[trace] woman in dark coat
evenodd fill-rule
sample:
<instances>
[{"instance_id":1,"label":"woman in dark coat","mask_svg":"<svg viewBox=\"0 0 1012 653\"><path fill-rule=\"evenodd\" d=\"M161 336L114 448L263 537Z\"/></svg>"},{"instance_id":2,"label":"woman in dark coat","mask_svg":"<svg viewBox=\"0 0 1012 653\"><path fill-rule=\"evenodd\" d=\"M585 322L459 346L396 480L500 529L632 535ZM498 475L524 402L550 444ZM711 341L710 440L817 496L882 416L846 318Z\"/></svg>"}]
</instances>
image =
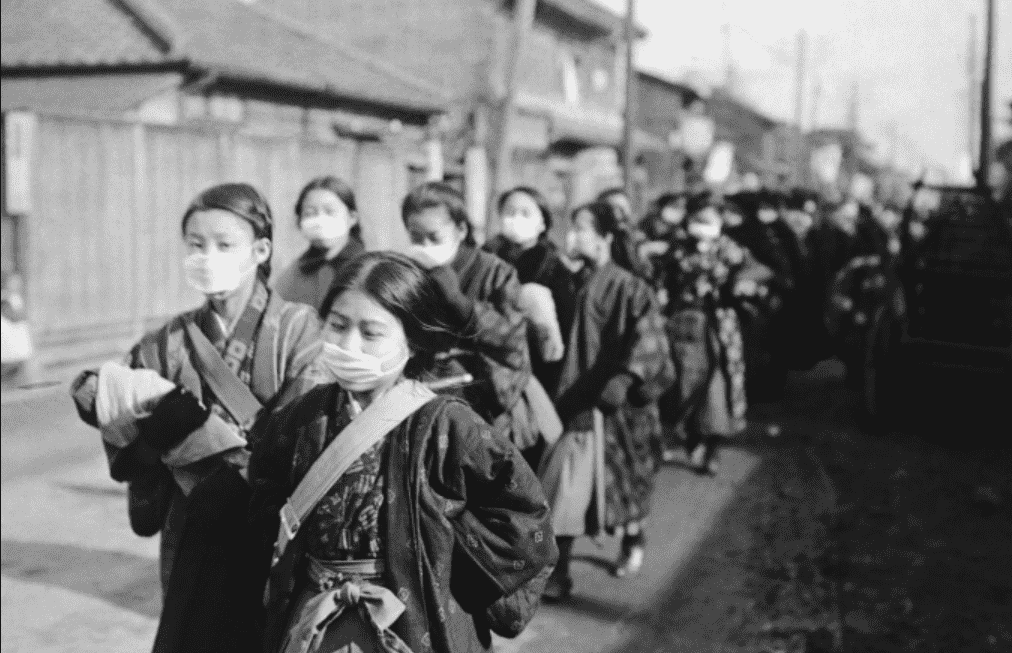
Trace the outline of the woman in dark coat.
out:
<instances>
[{"instance_id":1,"label":"woman in dark coat","mask_svg":"<svg viewBox=\"0 0 1012 653\"><path fill-rule=\"evenodd\" d=\"M767 295L759 301L742 303L740 314L745 341L748 395L754 402L766 402L781 399L786 381L788 352L795 342L792 320L799 297L798 282L806 276L805 263L798 240L788 225L781 218L781 198L769 191L760 191L756 197L756 209L735 232L732 237L752 254L757 261L771 270L774 274L766 283Z\"/></svg>"},{"instance_id":2,"label":"woman in dark coat","mask_svg":"<svg viewBox=\"0 0 1012 653\"><path fill-rule=\"evenodd\" d=\"M301 191L295 205L295 213L299 228L310 244L309 248L279 276L275 283L276 290L285 300L311 305L323 318L328 312L327 299L335 276L342 265L364 251L354 192L348 184L332 175L311 180Z\"/></svg>"},{"instance_id":3,"label":"woman in dark coat","mask_svg":"<svg viewBox=\"0 0 1012 653\"><path fill-rule=\"evenodd\" d=\"M460 341L441 356L440 377L454 377L468 373L475 381L464 389L463 396L479 414L520 449L525 450L537 443L540 429L523 396L532 374L527 342L527 324L520 305L520 284L516 269L498 257L476 247L463 196L449 185L432 182L416 188L402 202L402 217L412 242L409 254L433 275L462 328Z\"/></svg>"},{"instance_id":4,"label":"woman in dark coat","mask_svg":"<svg viewBox=\"0 0 1012 653\"><path fill-rule=\"evenodd\" d=\"M246 184L224 184L201 193L183 215L182 228L189 254L185 262L188 282L207 297L207 304L173 318L168 324L144 336L121 365L109 362L98 371L84 372L74 384L73 395L83 419L101 429L113 479L127 482L131 527L142 537L161 533L160 555L163 607L154 646L155 653L245 652L258 648L261 604L253 572L258 551L245 520L250 491L246 478L250 453L247 432L261 403L278 406L325 378L313 364L322 349L320 321L309 307L284 301L266 285L270 270L272 223L269 207L257 191ZM206 361L214 357L231 377L233 387L217 385ZM244 400L236 400L234 387L246 387ZM207 343L214 355L202 354L199 342Z\"/></svg>"},{"instance_id":5,"label":"woman in dark coat","mask_svg":"<svg viewBox=\"0 0 1012 653\"><path fill-rule=\"evenodd\" d=\"M351 650L391 653L477 653L491 650L491 631L515 637L532 617L556 554L547 505L535 475L509 440L500 437L461 400L429 394L428 401L368 448L316 503L270 574L265 651L328 653ZM319 387L256 426L250 476L253 487L250 516L263 544L261 570L267 565L278 534L279 511L325 448L348 433L358 415L400 387L434 377L437 354L456 340L457 316L444 302L434 280L412 261L395 253L371 253L356 259L342 271L328 323L328 346L321 360L329 366L338 383Z\"/></svg>"},{"instance_id":6,"label":"woman in dark coat","mask_svg":"<svg viewBox=\"0 0 1012 653\"><path fill-rule=\"evenodd\" d=\"M517 270L520 284L536 284L549 290L556 318L555 330L559 335L568 334L574 316L575 288L572 273L565 265L556 247L547 237L552 227L552 215L544 198L537 190L526 187L518 187L501 194L497 204L502 224L502 232L486 243L484 249L514 266ZM533 316L527 315L530 325L528 342L533 373L548 392L552 392L557 382L564 343L561 339L555 344L555 333L544 333L542 328L533 324Z\"/></svg>"},{"instance_id":7,"label":"woman in dark coat","mask_svg":"<svg viewBox=\"0 0 1012 653\"><path fill-rule=\"evenodd\" d=\"M568 561L574 538L603 531L623 534L621 556L616 567L616 576L634 575L641 568L645 551L645 525L659 461L660 422L656 400L673 381L673 369L662 319L653 293L647 283L613 261L613 252L624 251L623 232L613 208L600 201L575 210L567 247L569 255L585 264L577 277L576 317L569 334L557 395L557 407L566 432L547 457L540 474L553 507L553 518L559 539L560 559L547 593L554 599L566 598L572 590ZM589 483L577 488L570 480L589 464L589 474L581 474Z\"/></svg>"},{"instance_id":8,"label":"woman in dark coat","mask_svg":"<svg viewBox=\"0 0 1012 653\"><path fill-rule=\"evenodd\" d=\"M722 224L716 205L708 193L693 196L690 205L686 237L671 253L668 276L670 302L667 307L672 350L678 372L678 391L673 410L665 410L665 417L685 434L685 442L692 466L698 473L710 473L710 462L719 438L738 435L746 426L745 364L742 337L735 307L743 296L757 297L771 272L756 261L746 249L721 232Z\"/></svg>"}]
</instances>

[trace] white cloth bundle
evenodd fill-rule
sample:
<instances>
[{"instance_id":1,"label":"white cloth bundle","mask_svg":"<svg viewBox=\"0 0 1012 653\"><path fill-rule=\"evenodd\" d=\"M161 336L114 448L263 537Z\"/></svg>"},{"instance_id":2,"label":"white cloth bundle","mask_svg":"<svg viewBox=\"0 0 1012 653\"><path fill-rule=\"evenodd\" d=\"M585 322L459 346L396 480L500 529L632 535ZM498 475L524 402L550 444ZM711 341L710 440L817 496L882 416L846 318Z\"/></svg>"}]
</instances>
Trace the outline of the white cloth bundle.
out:
<instances>
[{"instance_id":1,"label":"white cloth bundle","mask_svg":"<svg viewBox=\"0 0 1012 653\"><path fill-rule=\"evenodd\" d=\"M165 379L153 370L129 368L117 362L107 362L99 368L95 402L95 411L102 437L105 442L118 448L125 448L139 436L138 421L150 415L159 401L176 388L176 384ZM183 468L188 464L222 453L230 460L235 459L241 468L249 454L245 450L246 440L237 427L213 413L206 423L191 433L176 446L161 456L162 462L172 468L173 474L186 495L200 479Z\"/></svg>"},{"instance_id":2,"label":"white cloth bundle","mask_svg":"<svg viewBox=\"0 0 1012 653\"><path fill-rule=\"evenodd\" d=\"M116 447L124 448L134 441L138 435L137 421L148 416L159 401L175 388L175 384L163 378L155 371L144 369L131 369L117 362L107 362L101 366L98 373L95 411L103 440Z\"/></svg>"},{"instance_id":3,"label":"white cloth bundle","mask_svg":"<svg viewBox=\"0 0 1012 653\"><path fill-rule=\"evenodd\" d=\"M564 353L564 343L557 315L555 303L550 290L541 284L531 283L521 284L519 298L520 308L534 327L539 337L540 348L543 360L550 362L560 361Z\"/></svg>"}]
</instances>

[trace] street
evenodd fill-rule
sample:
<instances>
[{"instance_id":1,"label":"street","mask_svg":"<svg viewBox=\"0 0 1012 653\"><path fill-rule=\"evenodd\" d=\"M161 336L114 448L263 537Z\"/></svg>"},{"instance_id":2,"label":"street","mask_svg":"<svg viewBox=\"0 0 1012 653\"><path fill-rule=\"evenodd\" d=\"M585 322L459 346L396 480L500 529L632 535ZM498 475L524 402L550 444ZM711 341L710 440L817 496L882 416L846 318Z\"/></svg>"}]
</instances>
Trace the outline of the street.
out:
<instances>
[{"instance_id":1,"label":"street","mask_svg":"<svg viewBox=\"0 0 1012 653\"><path fill-rule=\"evenodd\" d=\"M698 477L673 464L662 468L648 532L648 556L641 575L620 581L610 574L618 549L615 538L579 542L574 557L575 593L567 603L544 606L523 634L515 640L497 640L497 651L535 653L649 651L1000 651L1011 642L1009 586L988 570L1007 563L1009 481L998 465L971 452L950 452L920 441L867 435L854 426L852 399L843 391L838 366L822 364L813 372L793 375L784 409L778 413L784 434L773 439L757 426L721 453L716 478ZM103 652L148 650L155 631L160 601L157 573L157 538L139 539L128 528L123 487L109 480L96 433L79 423L63 393L48 393L23 403L4 402L2 514L2 651Z\"/></svg>"}]
</instances>

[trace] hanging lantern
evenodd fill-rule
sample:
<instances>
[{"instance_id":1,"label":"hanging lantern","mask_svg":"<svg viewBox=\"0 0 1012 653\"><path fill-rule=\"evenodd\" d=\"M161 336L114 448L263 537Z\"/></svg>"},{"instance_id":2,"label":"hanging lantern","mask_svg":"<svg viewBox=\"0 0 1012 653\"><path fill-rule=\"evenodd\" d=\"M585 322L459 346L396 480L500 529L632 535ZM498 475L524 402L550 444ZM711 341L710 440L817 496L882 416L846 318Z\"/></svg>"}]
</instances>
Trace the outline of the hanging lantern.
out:
<instances>
[{"instance_id":1,"label":"hanging lantern","mask_svg":"<svg viewBox=\"0 0 1012 653\"><path fill-rule=\"evenodd\" d=\"M704 156L710 149L714 141L714 124L712 119L704 115L689 113L682 117L680 132L680 144L685 153L692 157L697 158Z\"/></svg>"}]
</instances>

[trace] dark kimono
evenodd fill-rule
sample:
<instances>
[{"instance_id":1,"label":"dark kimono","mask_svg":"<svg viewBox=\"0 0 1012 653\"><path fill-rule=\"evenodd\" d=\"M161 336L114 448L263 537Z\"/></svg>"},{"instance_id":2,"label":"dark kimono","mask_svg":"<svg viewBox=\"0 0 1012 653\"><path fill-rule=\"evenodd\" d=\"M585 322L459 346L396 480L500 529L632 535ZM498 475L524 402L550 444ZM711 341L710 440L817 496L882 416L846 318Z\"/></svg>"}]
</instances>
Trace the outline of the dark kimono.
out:
<instances>
[{"instance_id":1,"label":"dark kimono","mask_svg":"<svg viewBox=\"0 0 1012 653\"><path fill-rule=\"evenodd\" d=\"M170 470L140 440L122 449L105 444L114 479L127 482L130 506L165 506L147 536L161 531L160 561L164 603L153 651L171 653L247 651L258 645L259 634L256 630L261 604L251 572L257 551L246 522L250 489L246 479L249 449L228 450ZM261 403L279 406L285 398L299 396L322 379L313 363L321 348L321 323L309 307L286 302L260 285L259 289L267 298L253 340L253 347L247 350L238 373ZM164 326L144 336L126 358L127 367L149 369L190 392L212 409L203 429L229 429L242 432L198 372L184 324L192 319L224 356L228 343L208 305L176 317ZM93 410L94 398L86 385L78 385L75 400L83 415Z\"/></svg>"},{"instance_id":2,"label":"dark kimono","mask_svg":"<svg viewBox=\"0 0 1012 653\"><path fill-rule=\"evenodd\" d=\"M533 283L548 287L554 301L559 324L562 334L568 334L574 318L576 292L572 273L562 262L554 245L549 240L543 240L526 250L502 236L497 236L485 244L484 248L515 267L521 284ZM533 328L528 335L532 372L551 395L554 391L561 368L561 362L545 362L542 357Z\"/></svg>"},{"instance_id":3,"label":"dark kimono","mask_svg":"<svg viewBox=\"0 0 1012 653\"><path fill-rule=\"evenodd\" d=\"M463 329L458 351L450 352L437 372L440 377L453 377L465 372L470 373L476 381L463 390L463 397L479 415L520 448L526 448L537 440L532 420L521 397L531 374L527 342L527 324L519 305L520 282L515 268L492 254L463 244L451 265L459 281L461 293L474 303L470 322Z\"/></svg>"},{"instance_id":4,"label":"dark kimono","mask_svg":"<svg viewBox=\"0 0 1012 653\"><path fill-rule=\"evenodd\" d=\"M786 223L780 220L767 224L751 216L732 237L750 252L757 261L771 270L773 275L765 284L768 294L759 301L742 301L738 305L745 346L748 395L757 401L775 400L781 397L786 381L789 354L800 349L797 325L802 324L799 284L808 278L805 261L797 238Z\"/></svg>"},{"instance_id":5,"label":"dark kimono","mask_svg":"<svg viewBox=\"0 0 1012 653\"><path fill-rule=\"evenodd\" d=\"M755 261L747 250L726 235L705 247L693 239L682 240L671 253L668 275L669 291L669 334L679 382L676 390L664 398L662 412L665 420L692 435L734 435L744 429L746 408L745 365L742 335L734 305L738 301L731 292L736 280L748 278L760 283L769 278L769 270Z\"/></svg>"},{"instance_id":6,"label":"dark kimono","mask_svg":"<svg viewBox=\"0 0 1012 653\"><path fill-rule=\"evenodd\" d=\"M429 402L397 427L339 481L309 517L290 546L296 553L280 577L276 569L271 578L273 600L268 607L266 650L273 653L283 636L293 601L307 590L306 559L313 558L377 558L384 563L380 582L407 606L390 629L415 653L476 653L492 647L487 610L536 578L544 579L557 556L547 505L535 475L512 444L498 435L459 399L442 396ZM350 421L347 394L336 385L321 386L254 428L250 478L254 489L249 516L262 544L261 571L266 569L279 525L278 511L322 451ZM518 620L525 624L538 605L537 593L514 605Z\"/></svg>"},{"instance_id":7,"label":"dark kimono","mask_svg":"<svg viewBox=\"0 0 1012 653\"><path fill-rule=\"evenodd\" d=\"M280 274L274 283L275 290L285 300L308 305L314 308L321 317L325 318L333 301L330 290L339 270L345 263L366 251L362 241L351 237L345 246L334 258L326 259L326 252L314 247L309 248Z\"/></svg>"},{"instance_id":8,"label":"dark kimono","mask_svg":"<svg viewBox=\"0 0 1012 653\"><path fill-rule=\"evenodd\" d=\"M672 383L674 371L664 329L664 321L657 308L653 292L646 282L614 263L609 263L598 269L584 269L579 277L575 319L568 335L560 380L556 395L559 414L566 428L564 439L592 428L594 411L600 409L604 416L603 477L595 481L603 484L604 506L591 506L591 512L603 517L603 523L596 523L600 517L588 516L585 533L593 535L603 528L609 532L646 517L659 463L660 422L656 401ZM612 380L622 375L632 379L627 396L616 406L604 406L602 396Z\"/></svg>"}]
</instances>

